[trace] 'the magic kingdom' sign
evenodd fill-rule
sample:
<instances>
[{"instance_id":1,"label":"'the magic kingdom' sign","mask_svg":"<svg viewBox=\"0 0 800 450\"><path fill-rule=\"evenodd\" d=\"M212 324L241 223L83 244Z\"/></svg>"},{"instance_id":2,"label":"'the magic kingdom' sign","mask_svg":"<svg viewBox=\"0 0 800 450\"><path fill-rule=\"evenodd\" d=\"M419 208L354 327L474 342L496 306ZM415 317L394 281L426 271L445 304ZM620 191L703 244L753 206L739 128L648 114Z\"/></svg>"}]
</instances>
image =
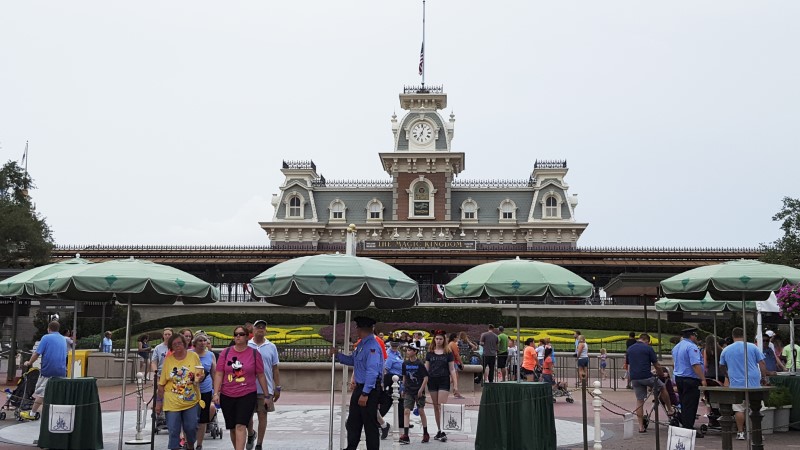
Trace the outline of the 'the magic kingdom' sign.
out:
<instances>
[{"instance_id":1,"label":"'the magic kingdom' sign","mask_svg":"<svg viewBox=\"0 0 800 450\"><path fill-rule=\"evenodd\" d=\"M420 241L364 241L364 249L369 250L395 249L400 250L476 250L476 241L472 240L444 241L418 240Z\"/></svg>"}]
</instances>

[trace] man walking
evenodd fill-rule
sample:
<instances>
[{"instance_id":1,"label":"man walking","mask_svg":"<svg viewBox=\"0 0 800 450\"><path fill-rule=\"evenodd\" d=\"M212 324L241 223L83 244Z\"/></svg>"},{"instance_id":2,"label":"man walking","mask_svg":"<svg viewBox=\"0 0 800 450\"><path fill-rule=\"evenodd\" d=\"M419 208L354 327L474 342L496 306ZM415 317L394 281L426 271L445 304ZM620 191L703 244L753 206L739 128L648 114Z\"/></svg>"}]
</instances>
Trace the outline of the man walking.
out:
<instances>
[{"instance_id":1,"label":"man walking","mask_svg":"<svg viewBox=\"0 0 800 450\"><path fill-rule=\"evenodd\" d=\"M274 402L278 401L281 393L278 352L276 346L265 338L267 324L266 320L256 320L253 325L253 338L248 341L248 346L257 350L262 359L268 392L263 393L260 383L256 383L257 391L257 398L255 410L258 420L258 426L256 450L262 450L267 426L267 413L274 410ZM246 448L252 450L256 436L252 416L248 426L248 432ZM268 411L268 405L272 406Z\"/></svg>"},{"instance_id":2,"label":"man walking","mask_svg":"<svg viewBox=\"0 0 800 450\"><path fill-rule=\"evenodd\" d=\"M673 347L672 353L674 364L674 373L681 403L681 423L683 428L693 429L700 398L699 385L706 386L702 356L697 344L697 328L687 328L682 331L683 337L679 343ZM703 437L703 433L697 433L697 437Z\"/></svg>"},{"instance_id":3,"label":"man walking","mask_svg":"<svg viewBox=\"0 0 800 450\"><path fill-rule=\"evenodd\" d=\"M383 419L391 407L393 390L393 376L398 376L399 382L402 382L402 371L404 358L399 349L400 342L394 340L390 342L390 347L387 353L387 359L385 360L383 382L386 401L382 402L379 408L379 416ZM403 405L402 396L398 399L398 406L397 410L398 418L398 424L403 424L402 417ZM390 429L390 425L387 420L381 428L381 439L387 439Z\"/></svg>"},{"instance_id":4,"label":"man walking","mask_svg":"<svg viewBox=\"0 0 800 450\"><path fill-rule=\"evenodd\" d=\"M357 450L363 428L366 439L367 450L378 450L380 445L379 432L377 417L384 361L381 347L375 338L373 328L376 320L366 317L355 317L356 329L360 341L352 355L341 354L335 346L330 350L331 355L336 355L338 361L342 364L354 367L354 375L355 387L352 393L346 425L347 433L347 450Z\"/></svg>"},{"instance_id":5,"label":"man walking","mask_svg":"<svg viewBox=\"0 0 800 450\"><path fill-rule=\"evenodd\" d=\"M506 381L508 373L507 374L508 347L509 339L508 335L504 333L504 327L499 325L498 330L499 331L498 338L498 347L497 366L500 371L501 377L501 381Z\"/></svg>"},{"instance_id":6,"label":"man walking","mask_svg":"<svg viewBox=\"0 0 800 450\"><path fill-rule=\"evenodd\" d=\"M483 348L483 364L484 374L488 366L488 382L494 382L497 354L498 356L499 339L494 330L494 325L490 324L489 323L487 331L481 334L480 339L480 344Z\"/></svg>"},{"instance_id":7,"label":"man walking","mask_svg":"<svg viewBox=\"0 0 800 450\"><path fill-rule=\"evenodd\" d=\"M719 364L727 367L726 385L733 388L759 387L762 380L766 381L767 372L763 352L754 344L744 342L744 332L742 328L736 327L732 331L733 344L726 346L720 354ZM748 406L743 403L733 405L737 429L737 440L745 440L745 412ZM747 354L747 377L745 377L745 350Z\"/></svg>"},{"instance_id":8,"label":"man walking","mask_svg":"<svg viewBox=\"0 0 800 450\"><path fill-rule=\"evenodd\" d=\"M628 371L630 381L634 390L637 402L636 414L638 419L640 433L646 432L643 420L643 411L649 388L657 391L662 402L671 415L674 411L672 407L669 395L659 377L653 375L651 371L651 364L658 374L662 372L662 368L657 359L656 353L650 345L650 336L644 332L636 342L626 350L626 360L624 368Z\"/></svg>"},{"instance_id":9,"label":"man walking","mask_svg":"<svg viewBox=\"0 0 800 450\"><path fill-rule=\"evenodd\" d=\"M32 366L35 361L41 356L41 371L33 394L36 398L30 411L22 411L19 417L29 420L37 420L39 417L39 410L42 405L48 380L53 377L66 377L67 342L59 332L60 324L56 321L51 321L48 325L48 334L42 337L37 348L33 353L30 359L24 363L26 369Z\"/></svg>"}]
</instances>

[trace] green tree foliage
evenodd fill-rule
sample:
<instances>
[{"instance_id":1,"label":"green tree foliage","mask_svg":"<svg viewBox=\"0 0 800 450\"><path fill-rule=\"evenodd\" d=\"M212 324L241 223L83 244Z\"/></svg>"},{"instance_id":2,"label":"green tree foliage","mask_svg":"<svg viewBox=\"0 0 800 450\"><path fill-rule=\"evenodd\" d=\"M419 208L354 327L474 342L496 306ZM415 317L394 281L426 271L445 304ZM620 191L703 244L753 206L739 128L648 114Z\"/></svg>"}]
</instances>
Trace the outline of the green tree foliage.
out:
<instances>
[{"instance_id":1,"label":"green tree foliage","mask_svg":"<svg viewBox=\"0 0 800 450\"><path fill-rule=\"evenodd\" d=\"M101 330L101 325L102 321L101 317L83 317L79 311L78 316L78 337L81 338L94 335L100 335L107 330L113 331L118 330L120 335L124 337L127 311L127 306L114 305L116 306L106 305L105 330ZM34 338L38 339L46 333L50 314L44 313L39 313L34 318L34 325L37 330ZM61 331L71 330L73 326L73 312L60 313L59 322L61 325ZM131 314L131 326L138 324L141 320L141 315L136 309L132 309Z\"/></svg>"},{"instance_id":2,"label":"green tree foliage","mask_svg":"<svg viewBox=\"0 0 800 450\"><path fill-rule=\"evenodd\" d=\"M762 261L770 263L779 264L800 268L800 199L785 197L783 200L783 205L780 211L772 217L773 221L782 221L781 228L785 235L768 245L762 244L762 247L765 251Z\"/></svg>"},{"instance_id":3,"label":"green tree foliage","mask_svg":"<svg viewBox=\"0 0 800 450\"><path fill-rule=\"evenodd\" d=\"M38 215L28 195L29 190L34 187L33 182L29 175L14 161L9 161L0 170L0 267L29 267L44 264L48 262L53 245L53 241L51 231L43 218Z\"/></svg>"}]
</instances>

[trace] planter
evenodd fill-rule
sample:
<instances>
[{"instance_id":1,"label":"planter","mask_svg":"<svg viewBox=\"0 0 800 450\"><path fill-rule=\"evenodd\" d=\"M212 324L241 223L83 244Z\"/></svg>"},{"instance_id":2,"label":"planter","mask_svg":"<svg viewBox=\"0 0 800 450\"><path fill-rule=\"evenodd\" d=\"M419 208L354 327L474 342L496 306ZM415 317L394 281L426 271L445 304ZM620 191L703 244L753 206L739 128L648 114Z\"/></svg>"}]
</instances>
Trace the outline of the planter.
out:
<instances>
[{"instance_id":1,"label":"planter","mask_svg":"<svg viewBox=\"0 0 800 450\"><path fill-rule=\"evenodd\" d=\"M761 410L762 417L761 426L762 430L762 434L772 434L774 430L775 416L776 408L772 407L763 407Z\"/></svg>"},{"instance_id":2,"label":"planter","mask_svg":"<svg viewBox=\"0 0 800 450\"><path fill-rule=\"evenodd\" d=\"M790 419L791 405L786 405L776 409L774 414L775 416L774 422L775 424L775 432L788 432Z\"/></svg>"}]
</instances>

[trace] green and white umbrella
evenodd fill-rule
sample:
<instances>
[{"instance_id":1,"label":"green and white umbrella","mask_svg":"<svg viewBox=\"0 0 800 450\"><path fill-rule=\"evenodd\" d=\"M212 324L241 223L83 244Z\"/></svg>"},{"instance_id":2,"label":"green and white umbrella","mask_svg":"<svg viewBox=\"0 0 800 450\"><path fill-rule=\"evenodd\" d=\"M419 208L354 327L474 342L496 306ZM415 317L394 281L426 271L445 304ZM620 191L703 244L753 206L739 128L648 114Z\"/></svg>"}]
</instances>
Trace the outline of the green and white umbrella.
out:
<instances>
[{"instance_id":1,"label":"green and white umbrella","mask_svg":"<svg viewBox=\"0 0 800 450\"><path fill-rule=\"evenodd\" d=\"M38 296L56 295L61 298L77 301L119 301L127 304L125 347L123 366L122 398L125 399L127 383L128 355L127 347L130 340L130 320L132 304L171 304L180 299L185 304L211 303L219 300L219 290L208 283L190 274L172 267L131 258L124 260L116 260L93 264L79 265L51 274L44 274L31 280L34 294ZM123 447L123 429L125 407L121 409L119 440L119 450Z\"/></svg>"},{"instance_id":2,"label":"green and white umbrella","mask_svg":"<svg viewBox=\"0 0 800 450\"><path fill-rule=\"evenodd\" d=\"M0 297L16 297L28 295L33 296L33 287L30 281L40 277L45 277L78 265L92 264L88 261L77 257L69 260L45 265L30 269L8 278L0 282Z\"/></svg>"},{"instance_id":3,"label":"green and white umbrella","mask_svg":"<svg viewBox=\"0 0 800 450\"><path fill-rule=\"evenodd\" d=\"M800 282L800 270L787 266L770 264L752 260L737 260L714 265L695 268L666 279L660 283L662 291L667 297L683 299L702 299L708 294L715 300L740 300L744 334L744 342L747 343L745 304L746 300L763 301L768 299L771 293L776 292L783 286L787 284L795 284ZM744 352L745 382L747 387L748 373L747 352ZM749 394L746 393L746 401L749 401ZM748 440L750 435L748 423Z\"/></svg>"},{"instance_id":4,"label":"green and white umbrella","mask_svg":"<svg viewBox=\"0 0 800 450\"><path fill-rule=\"evenodd\" d=\"M418 301L418 284L402 272L380 261L368 258L336 253L299 257L276 265L260 274L251 280L254 297L264 298L267 302L284 306L302 307L312 302L319 308L333 311L333 344L336 344L336 333L337 311L342 310L362 310L372 305L380 309L401 309L413 307ZM334 387L335 357L331 366L330 411L329 424L329 450L333 445Z\"/></svg>"},{"instance_id":5,"label":"green and white umbrella","mask_svg":"<svg viewBox=\"0 0 800 450\"><path fill-rule=\"evenodd\" d=\"M593 285L569 270L554 264L530 260L517 259L505 260L482 264L464 272L445 285L446 296L453 298L479 298L487 296L497 298L515 298L517 306L517 341L520 346L520 300L543 300L548 296L558 299L584 299L592 296Z\"/></svg>"},{"instance_id":6,"label":"green and white umbrella","mask_svg":"<svg viewBox=\"0 0 800 450\"><path fill-rule=\"evenodd\" d=\"M669 298L662 298L654 303L656 311L676 311L699 312L710 312L737 311L741 311L741 302L733 301L716 301L708 294L703 300L692 300ZM757 310L756 303L752 301L748 301L745 306L747 311L753 312Z\"/></svg>"}]
</instances>

